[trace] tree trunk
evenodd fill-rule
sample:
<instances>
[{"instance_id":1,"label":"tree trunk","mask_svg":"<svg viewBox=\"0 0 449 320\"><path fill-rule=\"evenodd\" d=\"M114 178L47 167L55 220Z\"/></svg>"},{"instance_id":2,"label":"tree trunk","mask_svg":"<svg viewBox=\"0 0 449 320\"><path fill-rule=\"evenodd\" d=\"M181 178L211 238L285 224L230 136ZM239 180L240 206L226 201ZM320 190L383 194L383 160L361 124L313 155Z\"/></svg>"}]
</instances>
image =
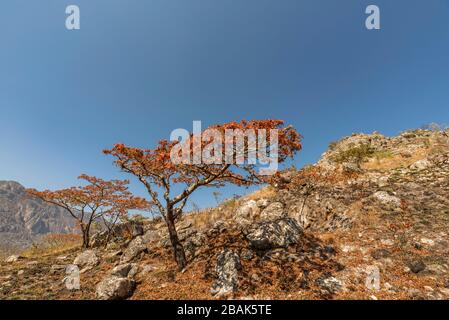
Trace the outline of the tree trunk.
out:
<instances>
[{"instance_id":1,"label":"tree trunk","mask_svg":"<svg viewBox=\"0 0 449 320\"><path fill-rule=\"evenodd\" d=\"M179 270L181 270L185 268L187 264L187 261L184 249L180 241L179 240L175 225L173 213L171 210L167 210L168 212L167 211L166 221L171 242L173 250L175 261L177 262Z\"/></svg>"},{"instance_id":2,"label":"tree trunk","mask_svg":"<svg viewBox=\"0 0 449 320\"><path fill-rule=\"evenodd\" d=\"M89 228L85 225L81 225L82 237L83 239L82 248L85 249L89 248L90 244Z\"/></svg>"}]
</instances>

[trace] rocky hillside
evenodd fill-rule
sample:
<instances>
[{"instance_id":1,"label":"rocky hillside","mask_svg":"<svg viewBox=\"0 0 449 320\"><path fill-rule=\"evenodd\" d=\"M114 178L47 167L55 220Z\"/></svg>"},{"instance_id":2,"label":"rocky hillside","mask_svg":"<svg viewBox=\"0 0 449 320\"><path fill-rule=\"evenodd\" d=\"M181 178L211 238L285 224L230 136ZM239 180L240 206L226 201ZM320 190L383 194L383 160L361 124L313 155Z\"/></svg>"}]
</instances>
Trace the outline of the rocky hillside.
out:
<instances>
[{"instance_id":1,"label":"rocky hillside","mask_svg":"<svg viewBox=\"0 0 449 320\"><path fill-rule=\"evenodd\" d=\"M75 248L56 255L12 257L0 266L0 298L88 299L219 299L232 297L240 299L449 299L449 139L447 131L414 130L390 138L378 134L355 134L332 144L315 165L298 170L287 170L274 179L273 185L243 198L227 200L216 208L185 215L176 225L190 262L185 270L178 272L172 258L168 237L162 220L139 221L127 232L118 232L117 238L105 248L101 244L101 235L96 236L97 247L81 253ZM67 274L75 264L80 271L80 287L67 286Z\"/></svg>"},{"instance_id":2,"label":"rocky hillside","mask_svg":"<svg viewBox=\"0 0 449 320\"><path fill-rule=\"evenodd\" d=\"M58 207L45 204L41 200L28 197L23 186L16 182L12 181L0 181L0 248L3 250L10 250L23 248L29 245L43 235L51 233L72 233L76 231L73 220L66 212Z\"/></svg>"}]
</instances>

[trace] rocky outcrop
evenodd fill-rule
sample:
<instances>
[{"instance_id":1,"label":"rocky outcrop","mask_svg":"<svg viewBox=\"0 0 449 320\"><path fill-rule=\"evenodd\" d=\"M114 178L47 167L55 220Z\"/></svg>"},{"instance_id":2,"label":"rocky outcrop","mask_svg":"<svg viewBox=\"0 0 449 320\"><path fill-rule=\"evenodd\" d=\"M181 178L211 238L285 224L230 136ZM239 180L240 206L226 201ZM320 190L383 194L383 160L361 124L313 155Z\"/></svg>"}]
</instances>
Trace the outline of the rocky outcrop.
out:
<instances>
[{"instance_id":1,"label":"rocky outcrop","mask_svg":"<svg viewBox=\"0 0 449 320\"><path fill-rule=\"evenodd\" d=\"M249 241L252 248L256 250L260 250L264 251L279 248L285 248L298 242L302 234L302 230L296 221L290 218L284 218L276 220L258 223L246 231L246 237Z\"/></svg>"},{"instance_id":2,"label":"rocky outcrop","mask_svg":"<svg viewBox=\"0 0 449 320\"><path fill-rule=\"evenodd\" d=\"M217 259L216 267L216 271L218 278L212 286L211 290L211 294L220 297L226 296L236 291L238 287L238 272L241 268L240 259L237 253L231 250L226 249L220 253Z\"/></svg>"}]
</instances>

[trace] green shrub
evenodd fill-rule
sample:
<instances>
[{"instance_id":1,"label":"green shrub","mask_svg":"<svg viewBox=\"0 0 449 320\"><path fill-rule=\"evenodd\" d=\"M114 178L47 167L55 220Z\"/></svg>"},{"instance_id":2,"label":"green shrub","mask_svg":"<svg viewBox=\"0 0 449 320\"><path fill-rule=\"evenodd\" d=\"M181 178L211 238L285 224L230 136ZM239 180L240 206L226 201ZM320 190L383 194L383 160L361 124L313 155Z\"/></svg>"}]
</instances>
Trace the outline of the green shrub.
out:
<instances>
[{"instance_id":1,"label":"green shrub","mask_svg":"<svg viewBox=\"0 0 449 320\"><path fill-rule=\"evenodd\" d=\"M347 149L348 150L341 151L336 155L333 157L333 161L338 162L336 163L353 162L359 164L363 163L367 159L371 157L375 154L376 150L368 144L363 144L358 146Z\"/></svg>"}]
</instances>

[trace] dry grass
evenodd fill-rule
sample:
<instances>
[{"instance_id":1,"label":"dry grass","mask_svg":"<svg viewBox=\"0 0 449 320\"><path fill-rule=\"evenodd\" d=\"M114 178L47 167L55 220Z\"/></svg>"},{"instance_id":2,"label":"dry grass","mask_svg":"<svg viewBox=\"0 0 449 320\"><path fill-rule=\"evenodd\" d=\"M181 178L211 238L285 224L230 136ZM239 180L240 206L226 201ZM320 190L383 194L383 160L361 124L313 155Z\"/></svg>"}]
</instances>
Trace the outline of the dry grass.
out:
<instances>
[{"instance_id":1,"label":"dry grass","mask_svg":"<svg viewBox=\"0 0 449 320\"><path fill-rule=\"evenodd\" d=\"M366 170L379 171L386 171L394 169L403 167L407 167L420 160L424 159L428 156L429 152L429 148L422 148L408 157L401 154L391 154L390 156L373 158L366 162L361 165L362 168Z\"/></svg>"},{"instance_id":2,"label":"dry grass","mask_svg":"<svg viewBox=\"0 0 449 320\"><path fill-rule=\"evenodd\" d=\"M262 188L244 197L247 200L270 199L276 196L276 191L273 187L269 186Z\"/></svg>"},{"instance_id":3,"label":"dry grass","mask_svg":"<svg viewBox=\"0 0 449 320\"><path fill-rule=\"evenodd\" d=\"M34 244L29 248L22 252L21 255L28 258L48 256L52 255L56 255L80 247L82 242L81 240L81 236L77 234L51 234L42 238L39 242Z\"/></svg>"}]
</instances>

